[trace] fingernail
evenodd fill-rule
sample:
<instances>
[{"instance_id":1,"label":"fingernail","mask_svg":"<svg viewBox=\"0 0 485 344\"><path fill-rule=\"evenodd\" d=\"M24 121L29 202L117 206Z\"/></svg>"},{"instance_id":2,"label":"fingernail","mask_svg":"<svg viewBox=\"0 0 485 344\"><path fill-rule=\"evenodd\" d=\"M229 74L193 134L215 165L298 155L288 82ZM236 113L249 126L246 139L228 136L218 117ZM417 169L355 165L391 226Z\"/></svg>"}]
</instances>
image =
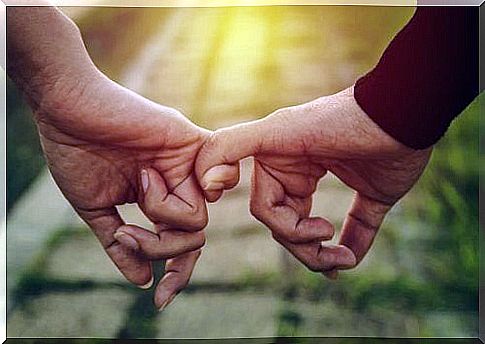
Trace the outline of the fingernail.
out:
<instances>
[{"instance_id":1,"label":"fingernail","mask_svg":"<svg viewBox=\"0 0 485 344\"><path fill-rule=\"evenodd\" d=\"M175 298L176 294L172 294L159 308L159 312L161 312L171 303L174 298Z\"/></svg>"},{"instance_id":2,"label":"fingernail","mask_svg":"<svg viewBox=\"0 0 485 344\"><path fill-rule=\"evenodd\" d=\"M152 276L149 282L143 285L138 285L139 288L144 289L148 289L152 286L154 281L154 277Z\"/></svg>"},{"instance_id":3,"label":"fingernail","mask_svg":"<svg viewBox=\"0 0 485 344\"><path fill-rule=\"evenodd\" d=\"M142 186L143 192L146 193L149 185L149 178L147 170L143 169L140 173Z\"/></svg>"},{"instance_id":4,"label":"fingernail","mask_svg":"<svg viewBox=\"0 0 485 344\"><path fill-rule=\"evenodd\" d=\"M139 250L139 245L137 241L131 236L126 233L122 232L117 232L115 233L114 233L113 237L124 246L133 250Z\"/></svg>"},{"instance_id":5,"label":"fingernail","mask_svg":"<svg viewBox=\"0 0 485 344\"><path fill-rule=\"evenodd\" d=\"M220 182L208 182L205 188L203 189L206 191L215 191L219 190L224 189L224 184Z\"/></svg>"}]
</instances>

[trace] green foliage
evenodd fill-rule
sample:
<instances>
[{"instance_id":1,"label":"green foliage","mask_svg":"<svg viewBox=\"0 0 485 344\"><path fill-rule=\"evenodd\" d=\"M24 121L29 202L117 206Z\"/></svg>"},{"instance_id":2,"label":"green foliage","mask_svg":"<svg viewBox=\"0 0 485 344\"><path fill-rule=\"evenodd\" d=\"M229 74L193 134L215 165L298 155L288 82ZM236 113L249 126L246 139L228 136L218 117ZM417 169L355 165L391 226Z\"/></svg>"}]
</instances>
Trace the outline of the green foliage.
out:
<instances>
[{"instance_id":1,"label":"green foliage","mask_svg":"<svg viewBox=\"0 0 485 344\"><path fill-rule=\"evenodd\" d=\"M479 154L479 139L480 125L479 116L482 94L471 104L453 124L443 140L436 145L430 164L420 183L419 187L426 206L417 208L409 214L415 216L420 222L429 224L423 229L431 232L425 244L428 254L424 259L432 264L424 264L426 278L434 283L446 298L458 296L463 307L469 309L477 309L478 284L479 214L478 202L480 161Z\"/></svg>"},{"instance_id":2,"label":"green foliage","mask_svg":"<svg viewBox=\"0 0 485 344\"><path fill-rule=\"evenodd\" d=\"M27 188L45 165L36 129L31 117L31 111L23 99L20 93L8 78L7 83L7 166L7 211L11 209L12 205Z\"/></svg>"},{"instance_id":3,"label":"green foliage","mask_svg":"<svg viewBox=\"0 0 485 344\"><path fill-rule=\"evenodd\" d=\"M124 339L127 338L153 338L157 335L156 318L158 312L156 308L153 306L152 293L137 293L138 297L129 310L127 316L127 320L124 327L116 337Z\"/></svg>"},{"instance_id":4,"label":"green foliage","mask_svg":"<svg viewBox=\"0 0 485 344\"><path fill-rule=\"evenodd\" d=\"M86 228L81 227L79 228L62 228L56 231L50 238L46 244L45 250L38 256L34 260L28 269L23 273L18 282L14 291L12 300L14 307L21 307L28 304L33 298L46 293L58 291L74 291L91 290L99 288L122 288L130 291L139 290L136 287L125 283L113 282L101 282L89 280L72 281L50 277L45 271L50 253L58 248L64 243L69 240L79 238L80 236L91 235Z\"/></svg>"},{"instance_id":5,"label":"green foliage","mask_svg":"<svg viewBox=\"0 0 485 344\"><path fill-rule=\"evenodd\" d=\"M298 329L303 320L301 315L297 312L287 308L283 308L278 314L278 328L277 330L278 336L294 336L298 335Z\"/></svg>"}]
</instances>

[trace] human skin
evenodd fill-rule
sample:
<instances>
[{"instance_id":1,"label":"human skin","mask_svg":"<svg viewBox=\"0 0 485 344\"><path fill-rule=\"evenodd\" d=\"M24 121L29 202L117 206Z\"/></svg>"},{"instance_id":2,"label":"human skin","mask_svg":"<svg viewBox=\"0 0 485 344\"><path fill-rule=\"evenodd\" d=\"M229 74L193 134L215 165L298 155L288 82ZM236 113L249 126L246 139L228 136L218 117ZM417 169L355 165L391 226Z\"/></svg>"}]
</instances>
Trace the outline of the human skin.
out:
<instances>
[{"instance_id":1,"label":"human skin","mask_svg":"<svg viewBox=\"0 0 485 344\"><path fill-rule=\"evenodd\" d=\"M75 210L94 232L106 252L127 279L142 288L149 288L153 282L151 260L166 259L165 274L156 289L154 302L162 310L188 282L205 240L203 229L208 221L205 200L193 172L194 162L199 149L211 133L193 124L177 110L156 104L111 81L96 68L87 54L78 29L72 22L53 7L8 7L7 12L8 74L23 92L33 111L42 146L50 171L59 188ZM133 225L126 225L115 206L136 202L154 225L154 232Z\"/></svg>"},{"instance_id":2,"label":"human skin","mask_svg":"<svg viewBox=\"0 0 485 344\"><path fill-rule=\"evenodd\" d=\"M271 230L274 238L312 271L323 272L327 277L336 278L339 270L353 268L363 259L370 247L386 214L396 202L406 194L416 182L427 164L432 149L414 150L403 145L391 137L378 127L357 104L353 95L353 86L341 92L314 100L302 105L281 109L262 119L217 130L202 148L196 162L196 174L208 200L213 202L220 198L223 190L232 188L239 178L239 160L249 156L254 157L250 205L250 212ZM331 245L323 243L334 235L334 225L321 217L310 217L313 195L319 181L328 171L332 172L355 192L355 198L343 224L338 245Z\"/></svg>"}]
</instances>

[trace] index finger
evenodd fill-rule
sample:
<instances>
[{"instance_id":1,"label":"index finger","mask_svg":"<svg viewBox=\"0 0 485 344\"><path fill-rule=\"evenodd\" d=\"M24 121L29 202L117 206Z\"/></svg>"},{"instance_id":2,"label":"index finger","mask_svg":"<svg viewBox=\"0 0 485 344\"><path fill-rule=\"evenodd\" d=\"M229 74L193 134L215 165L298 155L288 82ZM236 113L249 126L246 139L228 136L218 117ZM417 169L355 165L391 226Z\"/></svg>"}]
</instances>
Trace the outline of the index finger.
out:
<instances>
[{"instance_id":1,"label":"index finger","mask_svg":"<svg viewBox=\"0 0 485 344\"><path fill-rule=\"evenodd\" d=\"M110 208L91 210L81 209L74 207L76 211L92 230L108 255L126 279L144 289L148 288L152 285L153 281L151 262L145 259L134 251L128 248L123 246L120 242L115 239L114 234L117 229L125 225L116 208Z\"/></svg>"},{"instance_id":2,"label":"index finger","mask_svg":"<svg viewBox=\"0 0 485 344\"><path fill-rule=\"evenodd\" d=\"M150 260L156 260L173 258L182 254L193 251L202 247L205 243L205 235L204 231L190 232L174 229L168 227L160 229L161 225L155 225L156 233L144 229L135 225L126 225L119 228L114 235L121 243L138 251L144 257ZM127 237L129 238L127 242Z\"/></svg>"},{"instance_id":3,"label":"index finger","mask_svg":"<svg viewBox=\"0 0 485 344\"><path fill-rule=\"evenodd\" d=\"M352 251L345 246L341 245L324 244L323 242L317 243L309 243L295 244L284 240L280 238L275 239L281 244L301 262L312 271L317 272L324 272L335 269L348 269L354 267L356 264L356 259Z\"/></svg>"},{"instance_id":4,"label":"index finger","mask_svg":"<svg viewBox=\"0 0 485 344\"><path fill-rule=\"evenodd\" d=\"M286 193L284 188L279 181L275 178L263 167L262 163L255 159L254 163L250 205L250 211L255 217L269 227L275 236L280 238L286 242L297 243L305 243L331 239L334 233L333 225L324 219L319 217L308 217L311 206L311 197L291 199Z\"/></svg>"}]
</instances>

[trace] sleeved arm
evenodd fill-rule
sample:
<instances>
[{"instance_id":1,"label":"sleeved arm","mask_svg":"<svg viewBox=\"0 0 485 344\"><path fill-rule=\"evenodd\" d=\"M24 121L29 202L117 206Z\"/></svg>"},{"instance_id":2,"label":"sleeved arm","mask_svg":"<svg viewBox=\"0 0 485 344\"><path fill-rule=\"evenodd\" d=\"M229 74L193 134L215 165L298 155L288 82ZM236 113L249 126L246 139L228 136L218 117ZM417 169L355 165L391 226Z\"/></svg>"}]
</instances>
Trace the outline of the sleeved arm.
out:
<instances>
[{"instance_id":1,"label":"sleeved arm","mask_svg":"<svg viewBox=\"0 0 485 344\"><path fill-rule=\"evenodd\" d=\"M411 20L395 37L384 52L376 67L357 81L354 87L354 96L357 102L373 121L377 123L383 130L400 142L414 149L422 149L435 144L446 131L451 122L479 93L478 20L478 7L419 7Z\"/></svg>"}]
</instances>

